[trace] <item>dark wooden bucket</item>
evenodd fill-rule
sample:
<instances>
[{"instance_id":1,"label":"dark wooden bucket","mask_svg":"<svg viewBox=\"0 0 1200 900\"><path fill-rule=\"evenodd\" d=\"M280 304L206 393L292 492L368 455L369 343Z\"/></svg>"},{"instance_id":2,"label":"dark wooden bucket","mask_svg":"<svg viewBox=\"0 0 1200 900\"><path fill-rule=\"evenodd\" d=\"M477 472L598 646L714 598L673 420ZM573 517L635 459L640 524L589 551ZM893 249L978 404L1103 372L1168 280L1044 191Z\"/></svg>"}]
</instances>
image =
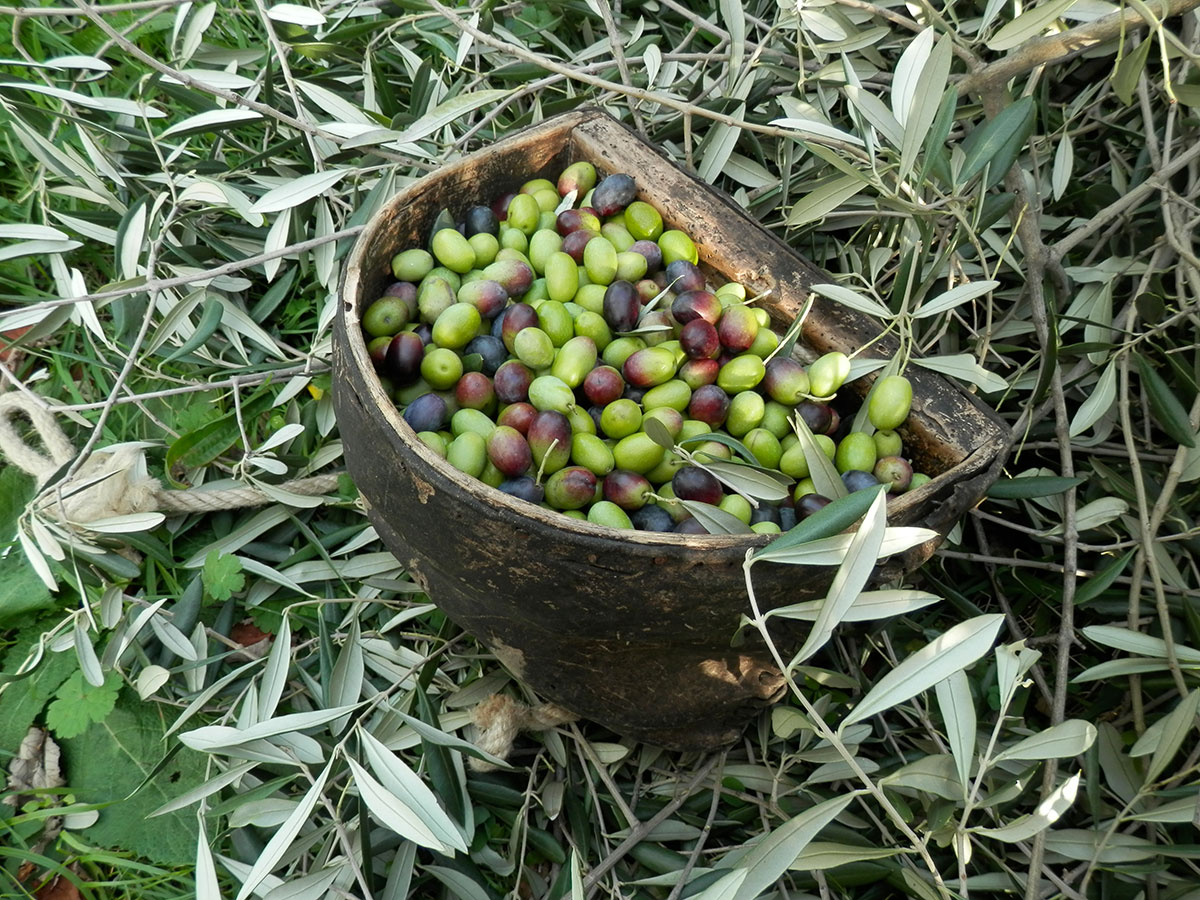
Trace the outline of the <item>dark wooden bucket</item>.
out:
<instances>
[{"instance_id":1,"label":"dark wooden bucket","mask_svg":"<svg viewBox=\"0 0 1200 900\"><path fill-rule=\"evenodd\" d=\"M712 749L734 741L754 713L781 696L784 682L763 647L731 647L731 637L748 606L742 568L747 549L768 544L769 536L689 536L620 531L578 521L512 498L460 473L417 440L374 375L359 324L362 310L391 282L389 259L402 249L423 244L438 210L449 208L459 219L469 207L586 158L602 171L634 174L642 198L658 208L668 226L682 227L695 239L703 262L719 281L738 280L754 295L772 291L764 304L780 333L793 321L807 297L806 285L832 280L750 219L725 196L686 173L605 113L586 109L547 120L438 170L405 188L369 223L350 255L334 331L334 398L347 464L384 542L449 617L486 643L511 672L550 700L623 734L674 749ZM937 375L913 366L914 409L901 434L918 470L935 476L930 483L889 503L889 523L928 526L943 535L995 478L1005 455L1006 431L996 417L970 395ZM855 349L880 334L879 322L848 309L818 300L802 330L809 354ZM834 571L764 564L755 568L755 594L766 609L823 596ZM891 560L881 579L912 569L931 556L934 541ZM895 345L880 341L870 355L890 356ZM865 394L870 378L852 386Z\"/></svg>"}]
</instances>

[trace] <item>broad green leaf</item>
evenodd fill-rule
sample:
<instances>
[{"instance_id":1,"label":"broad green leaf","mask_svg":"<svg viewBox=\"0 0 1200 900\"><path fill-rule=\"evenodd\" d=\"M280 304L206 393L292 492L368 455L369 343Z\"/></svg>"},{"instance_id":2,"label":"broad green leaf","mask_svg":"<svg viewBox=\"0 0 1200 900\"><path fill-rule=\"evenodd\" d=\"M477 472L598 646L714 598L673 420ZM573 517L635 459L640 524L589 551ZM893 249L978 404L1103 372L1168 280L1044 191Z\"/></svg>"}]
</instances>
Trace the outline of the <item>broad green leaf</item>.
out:
<instances>
[{"instance_id":1,"label":"broad green leaf","mask_svg":"<svg viewBox=\"0 0 1200 900\"><path fill-rule=\"evenodd\" d=\"M752 530L743 522L735 516L716 506L698 501L682 500L680 502L700 523L711 534L753 534Z\"/></svg>"},{"instance_id":2,"label":"broad green leaf","mask_svg":"<svg viewBox=\"0 0 1200 900\"><path fill-rule=\"evenodd\" d=\"M918 651L909 656L890 672L885 675L853 709L841 724L840 730L856 722L869 718L911 698L972 664L989 651L1003 622L1003 615L989 614L972 618L953 627Z\"/></svg>"},{"instance_id":3,"label":"broad green leaf","mask_svg":"<svg viewBox=\"0 0 1200 900\"><path fill-rule=\"evenodd\" d=\"M798 227L821 219L868 186L866 179L860 176L843 175L810 192L794 204L787 217L787 226Z\"/></svg>"},{"instance_id":4,"label":"broad green leaf","mask_svg":"<svg viewBox=\"0 0 1200 900\"><path fill-rule=\"evenodd\" d=\"M980 366L972 355L965 353L945 356L910 358L912 363L939 373L952 376L976 385L986 392L991 393L1007 390L1009 384L1003 378Z\"/></svg>"},{"instance_id":5,"label":"broad green leaf","mask_svg":"<svg viewBox=\"0 0 1200 900\"><path fill-rule=\"evenodd\" d=\"M1029 9L999 29L992 38L987 41L988 48L995 51L1010 50L1039 35L1057 19L1073 6L1077 0L1049 0Z\"/></svg>"},{"instance_id":6,"label":"broad green leaf","mask_svg":"<svg viewBox=\"0 0 1200 900\"><path fill-rule=\"evenodd\" d=\"M912 316L916 319L925 318L948 311L964 303L982 296L1000 286L1000 282L992 280L986 280L961 284L929 300L924 301Z\"/></svg>"},{"instance_id":7,"label":"broad green leaf","mask_svg":"<svg viewBox=\"0 0 1200 900\"><path fill-rule=\"evenodd\" d=\"M791 661L791 665L803 662L827 642L846 611L865 587L874 569L881 548L886 527L886 493L878 491L858 530L854 534L844 559L840 565L815 621L803 645Z\"/></svg>"},{"instance_id":8,"label":"broad green leaf","mask_svg":"<svg viewBox=\"0 0 1200 900\"><path fill-rule=\"evenodd\" d=\"M229 726L206 726L182 733L179 739L187 746L204 751L215 751L236 746L260 739L319 726L338 718L354 710L355 706L348 706L287 714L263 721L247 728L237 728Z\"/></svg>"},{"instance_id":9,"label":"broad green leaf","mask_svg":"<svg viewBox=\"0 0 1200 900\"><path fill-rule=\"evenodd\" d=\"M251 206L251 211L259 214L279 211L292 208L310 200L330 189L354 170L341 168L311 173L288 181L270 190Z\"/></svg>"},{"instance_id":10,"label":"broad green leaf","mask_svg":"<svg viewBox=\"0 0 1200 900\"><path fill-rule=\"evenodd\" d=\"M246 876L235 900L246 900L271 872L280 861L311 816L324 790L325 784L330 774L334 759L332 757L297 804L295 809L287 821L283 823L271 838Z\"/></svg>"},{"instance_id":11,"label":"broad green leaf","mask_svg":"<svg viewBox=\"0 0 1200 900\"><path fill-rule=\"evenodd\" d=\"M810 135L820 138L828 138L861 147L864 142L856 136L820 120L804 118L779 118L771 121L771 125L782 128L791 129L806 135Z\"/></svg>"},{"instance_id":12,"label":"broad green leaf","mask_svg":"<svg viewBox=\"0 0 1200 900\"><path fill-rule=\"evenodd\" d=\"M1075 596L1075 604L1084 605L1097 598L1107 590L1123 572L1136 551L1131 551L1109 563L1080 585Z\"/></svg>"},{"instance_id":13,"label":"broad green leaf","mask_svg":"<svg viewBox=\"0 0 1200 900\"><path fill-rule=\"evenodd\" d=\"M1151 859L1158 855L1163 847L1144 838L1118 832L1110 835L1102 831L1083 829L1061 829L1048 834L1046 840L1047 851L1061 855L1069 859L1081 861L1094 861L1107 865L1135 863ZM1101 849L1101 841L1105 842Z\"/></svg>"},{"instance_id":14,"label":"broad green leaf","mask_svg":"<svg viewBox=\"0 0 1200 900\"><path fill-rule=\"evenodd\" d=\"M1055 152L1051 181L1053 196L1055 200L1061 199L1070 182L1074 164L1073 142L1069 133L1064 133Z\"/></svg>"},{"instance_id":15,"label":"broad green leaf","mask_svg":"<svg viewBox=\"0 0 1200 900\"><path fill-rule=\"evenodd\" d=\"M927 606L942 599L937 595L917 590L894 589L874 591L862 591L841 616L841 622L873 621L905 614ZM818 599L776 608L770 611L768 615L804 621L815 621L826 600Z\"/></svg>"},{"instance_id":16,"label":"broad green leaf","mask_svg":"<svg viewBox=\"0 0 1200 900\"><path fill-rule=\"evenodd\" d=\"M891 109L896 122L902 127L907 127L909 115L918 91L918 82L932 52L936 35L935 31L932 27L921 30L907 45L896 63L892 80L891 97ZM939 96L944 85L937 90Z\"/></svg>"},{"instance_id":17,"label":"broad green leaf","mask_svg":"<svg viewBox=\"0 0 1200 900\"><path fill-rule=\"evenodd\" d=\"M776 559L778 555L797 545L836 535L857 522L868 511L876 496L869 491L862 491L835 500L825 507L798 524L766 547L751 555L751 561Z\"/></svg>"},{"instance_id":18,"label":"broad green leaf","mask_svg":"<svg viewBox=\"0 0 1200 900\"><path fill-rule=\"evenodd\" d=\"M819 803L763 836L744 854L740 855L735 866L748 872L746 877L733 900L751 900L776 881L791 865L800 853L822 829L846 808L861 792L856 791ZM734 864L723 858L716 865L716 869L727 868Z\"/></svg>"},{"instance_id":19,"label":"broad green leaf","mask_svg":"<svg viewBox=\"0 0 1200 900\"><path fill-rule=\"evenodd\" d=\"M1130 814L1126 817L1131 820L1164 823L1186 824L1193 822L1200 806L1200 797L1192 796L1172 801L1153 808L1144 812Z\"/></svg>"},{"instance_id":20,"label":"broad green leaf","mask_svg":"<svg viewBox=\"0 0 1200 900\"><path fill-rule=\"evenodd\" d=\"M368 765L383 787L401 803L419 817L421 823L438 841L447 847L465 853L467 848L459 829L439 804L436 796L420 777L398 756L389 750L361 726L358 731L364 755Z\"/></svg>"},{"instance_id":21,"label":"broad green leaf","mask_svg":"<svg viewBox=\"0 0 1200 900\"><path fill-rule=\"evenodd\" d=\"M485 106L494 106L512 93L512 89L482 89L469 91L445 101L410 125L406 127L394 143L400 144L417 141L429 136L471 112Z\"/></svg>"},{"instance_id":22,"label":"broad green leaf","mask_svg":"<svg viewBox=\"0 0 1200 900\"><path fill-rule=\"evenodd\" d=\"M1025 476L1014 478L1004 479L995 483L988 488L987 496L994 499L1035 499L1063 493L1088 481L1086 477L1038 476Z\"/></svg>"},{"instance_id":23,"label":"broad green leaf","mask_svg":"<svg viewBox=\"0 0 1200 900\"><path fill-rule=\"evenodd\" d=\"M274 716L287 682L287 677L292 659L292 645L290 619L286 612L280 619L280 623L267 658L266 664L258 689L259 694L258 703L260 720L269 720Z\"/></svg>"},{"instance_id":24,"label":"broad green leaf","mask_svg":"<svg viewBox=\"0 0 1200 900\"><path fill-rule=\"evenodd\" d=\"M713 461L705 463L701 466L730 488L760 500L777 501L787 498L790 494L788 485L793 481L782 473L730 462Z\"/></svg>"},{"instance_id":25,"label":"broad green leaf","mask_svg":"<svg viewBox=\"0 0 1200 900\"><path fill-rule=\"evenodd\" d=\"M968 785L976 748L976 736L977 722L975 705L965 673L960 670L936 685L936 696L946 729L946 733L961 785Z\"/></svg>"},{"instance_id":26,"label":"broad green leaf","mask_svg":"<svg viewBox=\"0 0 1200 900\"><path fill-rule=\"evenodd\" d=\"M902 849L879 848L830 842L819 842L813 841L803 850L789 868L796 871L807 872L834 868L842 865L864 861L889 858L909 851Z\"/></svg>"},{"instance_id":27,"label":"broad green leaf","mask_svg":"<svg viewBox=\"0 0 1200 900\"><path fill-rule=\"evenodd\" d=\"M993 758L993 763L1011 759L1024 760L1039 760L1077 756L1087 750L1095 741L1097 732L1095 726L1082 720L1070 719L1030 736L1003 750Z\"/></svg>"},{"instance_id":28,"label":"broad green leaf","mask_svg":"<svg viewBox=\"0 0 1200 900\"><path fill-rule=\"evenodd\" d=\"M1114 92L1125 106L1131 105L1138 80L1145 68L1151 50L1156 42L1148 37L1143 37L1137 47L1130 52L1125 53L1117 63L1110 79Z\"/></svg>"},{"instance_id":29,"label":"broad green leaf","mask_svg":"<svg viewBox=\"0 0 1200 900\"><path fill-rule=\"evenodd\" d=\"M877 130L886 140L898 149L902 146L905 132L884 102L870 92L855 85L847 85L844 90L853 107L858 110L871 126Z\"/></svg>"},{"instance_id":30,"label":"broad green leaf","mask_svg":"<svg viewBox=\"0 0 1200 900\"><path fill-rule=\"evenodd\" d=\"M906 120L902 119L904 131L898 176L904 179L908 176L938 114L948 81L952 58L952 42L950 34L944 34L939 40L920 71ZM932 28L921 34L932 33Z\"/></svg>"},{"instance_id":31,"label":"broad green leaf","mask_svg":"<svg viewBox=\"0 0 1200 900\"><path fill-rule=\"evenodd\" d=\"M1024 146L1034 127L1036 108L1032 97L1023 97L1005 108L992 119L970 133L961 145L965 158L959 174L959 185L964 185L987 166L989 171L983 187L988 188L1002 180Z\"/></svg>"},{"instance_id":32,"label":"broad green leaf","mask_svg":"<svg viewBox=\"0 0 1200 900\"><path fill-rule=\"evenodd\" d=\"M224 127L229 127L262 118L262 114L252 110L241 108L211 110L196 114L173 124L160 134L159 138L168 138L191 134L209 134Z\"/></svg>"},{"instance_id":33,"label":"broad green leaf","mask_svg":"<svg viewBox=\"0 0 1200 900\"><path fill-rule=\"evenodd\" d=\"M885 320L890 320L893 316L892 312L883 304L873 298L864 295L838 284L825 283L811 285L810 290L818 294L857 311Z\"/></svg>"},{"instance_id":34,"label":"broad green leaf","mask_svg":"<svg viewBox=\"0 0 1200 900\"><path fill-rule=\"evenodd\" d=\"M1187 411L1166 382L1142 354L1134 353L1134 359L1148 397L1151 413L1163 431L1177 443L1186 447L1196 447Z\"/></svg>"},{"instance_id":35,"label":"broad green leaf","mask_svg":"<svg viewBox=\"0 0 1200 900\"><path fill-rule=\"evenodd\" d=\"M1077 773L1067 780L1039 804L1035 812L1021 817L1012 822L997 828L982 828L972 829L973 834L1008 843L1024 842L1050 827L1075 800L1080 782L1081 773Z\"/></svg>"},{"instance_id":36,"label":"broad green leaf","mask_svg":"<svg viewBox=\"0 0 1200 900\"><path fill-rule=\"evenodd\" d=\"M1166 658L1168 654L1165 642L1160 638L1155 637L1118 626L1096 625L1098 626L1085 626L1082 630L1083 635L1094 642L1128 652L1144 656ZM1182 663L1200 666L1200 650L1181 644L1175 644L1174 648L1177 659Z\"/></svg>"},{"instance_id":37,"label":"broad green leaf","mask_svg":"<svg viewBox=\"0 0 1200 900\"><path fill-rule=\"evenodd\" d=\"M371 813L380 823L403 838L440 853L452 854L456 848L466 850L459 837L456 845L444 843L424 821L430 809L441 811L431 794L432 806L425 809L413 809L403 800L387 790L351 757L345 758L352 771L356 787ZM456 829L453 834L458 837Z\"/></svg>"},{"instance_id":38,"label":"broad green leaf","mask_svg":"<svg viewBox=\"0 0 1200 900\"><path fill-rule=\"evenodd\" d=\"M1116 360L1109 362L1087 397L1078 409L1069 426L1069 435L1073 437L1083 433L1090 428L1111 409L1116 399L1116 379L1117 373Z\"/></svg>"},{"instance_id":39,"label":"broad green leaf","mask_svg":"<svg viewBox=\"0 0 1200 900\"><path fill-rule=\"evenodd\" d=\"M791 421L810 471L809 475L818 493L832 500L847 496L848 492L834 464L816 442L811 431L800 415L792 415Z\"/></svg>"},{"instance_id":40,"label":"broad green leaf","mask_svg":"<svg viewBox=\"0 0 1200 900\"><path fill-rule=\"evenodd\" d=\"M1161 726L1152 757L1146 771L1145 784L1151 784L1163 773L1195 726L1198 707L1200 703L1200 690L1192 690L1172 712L1154 724ZM1138 755L1140 740L1130 751L1131 756ZM1150 728L1142 737L1150 733Z\"/></svg>"},{"instance_id":41,"label":"broad green leaf","mask_svg":"<svg viewBox=\"0 0 1200 900\"><path fill-rule=\"evenodd\" d=\"M1183 83L1172 82L1171 89L1179 103L1192 108L1200 108L1200 85Z\"/></svg>"}]
</instances>

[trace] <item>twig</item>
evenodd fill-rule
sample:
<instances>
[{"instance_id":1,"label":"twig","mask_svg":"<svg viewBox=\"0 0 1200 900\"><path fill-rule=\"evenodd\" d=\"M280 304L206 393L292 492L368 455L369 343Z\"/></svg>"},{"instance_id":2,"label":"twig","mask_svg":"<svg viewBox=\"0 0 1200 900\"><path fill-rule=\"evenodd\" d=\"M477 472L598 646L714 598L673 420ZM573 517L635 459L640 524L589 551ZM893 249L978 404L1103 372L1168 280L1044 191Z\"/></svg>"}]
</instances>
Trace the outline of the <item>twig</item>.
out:
<instances>
[{"instance_id":1,"label":"twig","mask_svg":"<svg viewBox=\"0 0 1200 900\"><path fill-rule=\"evenodd\" d=\"M620 844L589 872L584 881L584 890L589 896L603 877L656 827L676 812L691 795L699 784L706 779L718 762L723 761L724 754L712 756L693 776L683 790L651 818L637 824L626 839Z\"/></svg>"},{"instance_id":2,"label":"twig","mask_svg":"<svg viewBox=\"0 0 1200 900\"><path fill-rule=\"evenodd\" d=\"M719 805L721 794L720 790L714 790L708 814L704 825L694 847L690 851L688 861L680 872L676 883L666 900L677 900L681 895L710 835ZM727 751L722 751L718 763L723 771Z\"/></svg>"},{"instance_id":3,"label":"twig","mask_svg":"<svg viewBox=\"0 0 1200 900\"><path fill-rule=\"evenodd\" d=\"M1006 57L964 77L958 84L961 94L980 93L1003 88L1010 80L1039 67L1069 61L1093 47L1132 31L1152 26L1157 23L1145 21L1135 6L1125 10L1067 30L1058 34L1027 40ZM1200 0L1171 0L1155 3L1151 0L1149 5L1162 9L1162 19L1171 18L1188 12L1200 6Z\"/></svg>"}]
</instances>

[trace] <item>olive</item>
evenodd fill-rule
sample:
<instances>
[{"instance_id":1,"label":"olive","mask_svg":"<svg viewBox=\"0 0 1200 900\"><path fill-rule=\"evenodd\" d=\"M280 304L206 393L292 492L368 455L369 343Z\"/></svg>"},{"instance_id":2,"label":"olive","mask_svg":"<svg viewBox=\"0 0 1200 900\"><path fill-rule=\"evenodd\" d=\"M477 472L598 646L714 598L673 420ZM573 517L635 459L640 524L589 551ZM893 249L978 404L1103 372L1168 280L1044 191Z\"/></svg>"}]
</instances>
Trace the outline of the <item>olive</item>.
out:
<instances>
[{"instance_id":1,"label":"olive","mask_svg":"<svg viewBox=\"0 0 1200 900\"><path fill-rule=\"evenodd\" d=\"M582 389L589 402L597 406L603 407L621 397L625 387L624 379L616 368L606 365L600 365L592 369L585 376L582 383Z\"/></svg>"},{"instance_id":2,"label":"olive","mask_svg":"<svg viewBox=\"0 0 1200 900\"><path fill-rule=\"evenodd\" d=\"M525 437L532 454L533 466L547 474L558 471L570 462L572 433L570 425L565 415L554 410L546 410L538 413L531 422Z\"/></svg>"},{"instance_id":3,"label":"olive","mask_svg":"<svg viewBox=\"0 0 1200 900\"><path fill-rule=\"evenodd\" d=\"M834 394L842 385L849 374L850 368L850 362L846 354L837 351L833 351L822 356L812 363L808 370L810 386L810 392L817 397L828 397Z\"/></svg>"},{"instance_id":4,"label":"olive","mask_svg":"<svg viewBox=\"0 0 1200 900\"><path fill-rule=\"evenodd\" d=\"M509 426L497 425L486 439L486 449L487 457L508 479L524 474L532 462L532 452L524 434Z\"/></svg>"},{"instance_id":5,"label":"olive","mask_svg":"<svg viewBox=\"0 0 1200 900\"><path fill-rule=\"evenodd\" d=\"M384 359L384 371L396 384L401 386L413 383L419 376L424 353L424 345L420 338L413 332L402 332L393 337L387 348Z\"/></svg>"},{"instance_id":6,"label":"olive","mask_svg":"<svg viewBox=\"0 0 1200 900\"><path fill-rule=\"evenodd\" d=\"M636 240L629 248L629 252L637 253L646 259L647 267L646 274L653 274L662 267L662 254L656 242L651 240Z\"/></svg>"},{"instance_id":7,"label":"olive","mask_svg":"<svg viewBox=\"0 0 1200 900\"><path fill-rule=\"evenodd\" d=\"M465 233L468 238L475 235L483 233L494 235L498 235L499 227L499 222L494 212L487 206L477 205L470 208L465 215Z\"/></svg>"},{"instance_id":8,"label":"olive","mask_svg":"<svg viewBox=\"0 0 1200 900\"><path fill-rule=\"evenodd\" d=\"M689 401L688 414L690 418L703 422L715 429L724 423L729 412L731 402L729 396L722 388L715 384L701 385L693 391Z\"/></svg>"},{"instance_id":9,"label":"olive","mask_svg":"<svg viewBox=\"0 0 1200 900\"><path fill-rule=\"evenodd\" d=\"M636 198L636 183L631 176L621 173L616 173L606 177L596 185L591 198L591 204L601 216L607 217L620 212Z\"/></svg>"},{"instance_id":10,"label":"olive","mask_svg":"<svg viewBox=\"0 0 1200 900\"><path fill-rule=\"evenodd\" d=\"M589 508L587 514L587 521L592 523L614 528L631 530L634 526L628 514L618 506L606 500L601 500L593 503Z\"/></svg>"},{"instance_id":11,"label":"olive","mask_svg":"<svg viewBox=\"0 0 1200 900\"><path fill-rule=\"evenodd\" d=\"M913 480L914 474L911 464L900 456L889 456L881 458L877 461L873 470L873 475L882 484L888 485L888 493L903 493L908 490Z\"/></svg>"},{"instance_id":12,"label":"olive","mask_svg":"<svg viewBox=\"0 0 1200 900\"><path fill-rule=\"evenodd\" d=\"M846 435L838 445L834 461L839 472L844 473L850 470L861 470L865 472L870 472L874 469L876 462L876 449L873 437L862 432L853 432Z\"/></svg>"},{"instance_id":13,"label":"olive","mask_svg":"<svg viewBox=\"0 0 1200 900\"><path fill-rule=\"evenodd\" d=\"M506 405L496 417L496 424L509 426L514 428L523 434L527 434L533 419L537 416L538 412L534 406L527 402L522 401Z\"/></svg>"},{"instance_id":14,"label":"olive","mask_svg":"<svg viewBox=\"0 0 1200 900\"><path fill-rule=\"evenodd\" d=\"M795 360L784 357L775 357L766 363L763 387L772 399L787 406L794 406L802 401L804 397L809 391L809 380L807 372L803 366Z\"/></svg>"},{"instance_id":15,"label":"olive","mask_svg":"<svg viewBox=\"0 0 1200 900\"><path fill-rule=\"evenodd\" d=\"M603 306L603 315L606 322L614 332L628 332L637 326L641 310L641 302L632 283L622 280L617 280L608 285L604 293Z\"/></svg>"},{"instance_id":16,"label":"olive","mask_svg":"<svg viewBox=\"0 0 1200 900\"><path fill-rule=\"evenodd\" d=\"M460 407L480 410L486 412L495 408L496 402L495 390L491 378L481 372L465 372L454 387L456 401Z\"/></svg>"},{"instance_id":17,"label":"olive","mask_svg":"<svg viewBox=\"0 0 1200 900\"><path fill-rule=\"evenodd\" d=\"M899 434L890 430L877 430L873 436L877 450L878 458L901 455L903 448L902 440Z\"/></svg>"},{"instance_id":18,"label":"olive","mask_svg":"<svg viewBox=\"0 0 1200 900\"><path fill-rule=\"evenodd\" d=\"M656 504L648 504L628 514L633 525L637 530L661 532L669 532L673 530L675 523L670 514L662 507Z\"/></svg>"},{"instance_id":19,"label":"olive","mask_svg":"<svg viewBox=\"0 0 1200 900\"><path fill-rule=\"evenodd\" d=\"M545 484L545 500L551 507L561 510L581 509L593 500L597 484L597 476L589 470L581 466L570 466L556 471L550 475Z\"/></svg>"},{"instance_id":20,"label":"olive","mask_svg":"<svg viewBox=\"0 0 1200 900\"><path fill-rule=\"evenodd\" d=\"M697 318L702 318L715 326L720 320L723 310L719 301L713 293L702 289L679 292L671 304L671 314L680 325L685 325Z\"/></svg>"},{"instance_id":21,"label":"olive","mask_svg":"<svg viewBox=\"0 0 1200 900\"><path fill-rule=\"evenodd\" d=\"M515 478L507 479L498 485L498 489L507 494L532 503L542 503L545 497L544 489L532 477L523 475Z\"/></svg>"},{"instance_id":22,"label":"olive","mask_svg":"<svg viewBox=\"0 0 1200 900\"><path fill-rule=\"evenodd\" d=\"M365 312L362 319L363 329L372 337L389 337L396 334L408 323L410 313L408 305L402 298L395 296L384 296L372 303Z\"/></svg>"},{"instance_id":23,"label":"olive","mask_svg":"<svg viewBox=\"0 0 1200 900\"><path fill-rule=\"evenodd\" d=\"M397 280L405 282L419 282L431 271L434 265L433 255L429 251L419 248L413 248L401 252L393 257L391 265L392 273Z\"/></svg>"},{"instance_id":24,"label":"olive","mask_svg":"<svg viewBox=\"0 0 1200 900\"><path fill-rule=\"evenodd\" d=\"M848 491L853 492L879 485L880 483L871 472L859 470L851 469L842 473L842 481Z\"/></svg>"},{"instance_id":25,"label":"olive","mask_svg":"<svg viewBox=\"0 0 1200 900\"><path fill-rule=\"evenodd\" d=\"M564 197L574 191L579 198L595 187L598 176L594 165L590 161L581 160L567 166L559 176L556 186L559 194Z\"/></svg>"},{"instance_id":26,"label":"olive","mask_svg":"<svg viewBox=\"0 0 1200 900\"><path fill-rule=\"evenodd\" d=\"M802 520L824 508L832 502L830 498L817 493L808 493L795 500L794 510L797 520Z\"/></svg>"},{"instance_id":27,"label":"olive","mask_svg":"<svg viewBox=\"0 0 1200 900\"><path fill-rule=\"evenodd\" d=\"M715 359L719 354L722 343L718 333L718 329L705 319L701 318L695 318L683 326L679 333L679 340L682 347L687 356L693 359Z\"/></svg>"},{"instance_id":28,"label":"olive","mask_svg":"<svg viewBox=\"0 0 1200 900\"><path fill-rule=\"evenodd\" d=\"M478 354L482 360L481 370L485 375L493 376L498 369L508 358L508 352L502 341L498 337L488 334L475 337L463 348L466 354Z\"/></svg>"},{"instance_id":29,"label":"olive","mask_svg":"<svg viewBox=\"0 0 1200 900\"><path fill-rule=\"evenodd\" d=\"M437 431L443 428L448 420L448 408L444 399L436 393L429 392L421 395L410 402L403 413L403 418L415 432L429 431Z\"/></svg>"},{"instance_id":30,"label":"olive","mask_svg":"<svg viewBox=\"0 0 1200 900\"><path fill-rule=\"evenodd\" d=\"M721 345L732 354L746 353L753 344L759 331L759 324L752 308L742 305L734 305L725 309L717 324L717 329Z\"/></svg>"},{"instance_id":31,"label":"olive","mask_svg":"<svg viewBox=\"0 0 1200 900\"><path fill-rule=\"evenodd\" d=\"M680 499L708 503L714 505L719 504L724 494L721 484L711 473L696 466L687 466L676 472L671 483L675 496Z\"/></svg>"},{"instance_id":32,"label":"olive","mask_svg":"<svg viewBox=\"0 0 1200 900\"><path fill-rule=\"evenodd\" d=\"M868 404L868 416L871 422L878 430L893 430L906 420L910 412L913 394L911 382L902 375L891 375L878 380L871 393Z\"/></svg>"},{"instance_id":33,"label":"olive","mask_svg":"<svg viewBox=\"0 0 1200 900\"><path fill-rule=\"evenodd\" d=\"M509 360L501 365L497 370L493 378L494 387L498 401L502 403L515 403L528 400L530 386L534 378L533 372L522 363L516 360Z\"/></svg>"}]
</instances>

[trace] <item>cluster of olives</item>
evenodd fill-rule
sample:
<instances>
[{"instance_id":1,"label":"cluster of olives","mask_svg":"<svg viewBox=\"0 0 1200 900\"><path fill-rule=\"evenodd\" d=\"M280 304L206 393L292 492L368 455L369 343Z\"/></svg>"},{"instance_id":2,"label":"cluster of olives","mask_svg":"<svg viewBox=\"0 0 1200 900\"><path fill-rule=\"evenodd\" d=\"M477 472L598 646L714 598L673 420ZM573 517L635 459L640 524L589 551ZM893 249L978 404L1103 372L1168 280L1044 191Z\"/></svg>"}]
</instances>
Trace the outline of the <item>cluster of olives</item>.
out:
<instances>
[{"instance_id":1,"label":"cluster of olives","mask_svg":"<svg viewBox=\"0 0 1200 900\"><path fill-rule=\"evenodd\" d=\"M600 179L591 162L568 165L556 182L537 178L488 205L473 206L459 223L444 212L434 227L427 248L405 249L392 259L393 284L365 310L362 323L371 357L385 387L422 441L454 467L511 495L604 525L657 531L706 532L682 500L716 505L759 533L784 530L831 501L817 493L795 420L802 420L852 491L882 483L901 493L929 479L914 474L895 430L908 416L913 391L902 375L879 379L868 406L875 433L844 432L840 412L828 402L849 375L849 359L842 353L828 353L807 367L777 351L780 341L765 310L748 302L744 286L731 282L712 287L699 267L696 245L685 232L666 228L657 209L636 197L636 182L626 173ZM797 481L781 502L763 503L727 487L707 464L733 459L732 445L763 468Z\"/></svg>"}]
</instances>

